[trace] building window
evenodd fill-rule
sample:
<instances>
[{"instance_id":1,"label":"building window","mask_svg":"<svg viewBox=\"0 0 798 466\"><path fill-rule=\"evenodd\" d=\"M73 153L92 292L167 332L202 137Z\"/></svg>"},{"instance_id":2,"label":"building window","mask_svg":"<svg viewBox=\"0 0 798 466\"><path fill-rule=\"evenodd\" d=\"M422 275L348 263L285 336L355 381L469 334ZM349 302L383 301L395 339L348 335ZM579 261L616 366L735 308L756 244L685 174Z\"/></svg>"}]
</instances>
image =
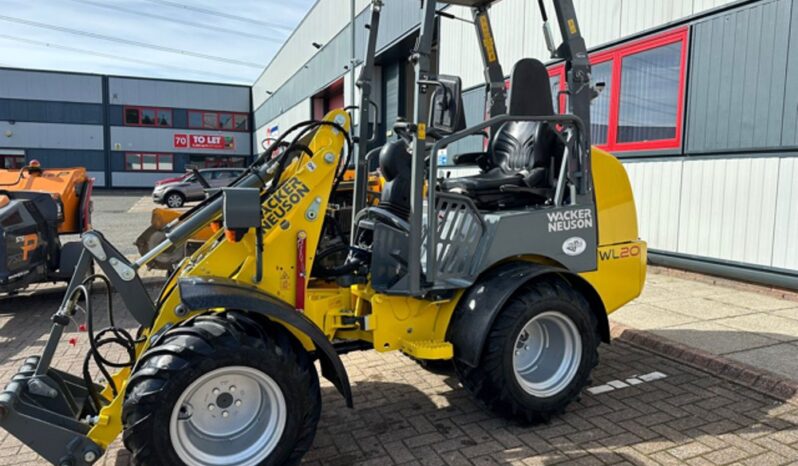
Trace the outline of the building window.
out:
<instances>
[{"instance_id":1,"label":"building window","mask_svg":"<svg viewBox=\"0 0 798 466\"><path fill-rule=\"evenodd\" d=\"M161 127L172 127L172 111L169 109L146 107L125 107L124 112L124 121L125 125L130 126Z\"/></svg>"},{"instance_id":2,"label":"building window","mask_svg":"<svg viewBox=\"0 0 798 466\"><path fill-rule=\"evenodd\" d=\"M173 158L173 154L155 153L125 153L125 167L126 171L155 171L170 172L174 171Z\"/></svg>"},{"instance_id":3,"label":"building window","mask_svg":"<svg viewBox=\"0 0 798 466\"><path fill-rule=\"evenodd\" d=\"M681 50L683 46L681 41L632 54L623 58L621 64L621 77L617 143L641 143L653 141L675 140L677 136L677 124L680 94L681 68Z\"/></svg>"},{"instance_id":4,"label":"building window","mask_svg":"<svg viewBox=\"0 0 798 466\"><path fill-rule=\"evenodd\" d=\"M243 113L204 111L193 110L188 112L188 120L190 128L199 129L215 130L238 131L248 131L248 115Z\"/></svg>"},{"instance_id":5,"label":"building window","mask_svg":"<svg viewBox=\"0 0 798 466\"><path fill-rule=\"evenodd\" d=\"M610 121L610 108L613 83L612 83L613 59L600 62L594 62L592 65L592 78L594 83L604 83L604 90L591 103L591 127L590 131L593 144L599 146L606 145L608 140Z\"/></svg>"},{"instance_id":6,"label":"building window","mask_svg":"<svg viewBox=\"0 0 798 466\"><path fill-rule=\"evenodd\" d=\"M25 155L12 155L0 154L0 169L18 169L23 168L26 164Z\"/></svg>"},{"instance_id":7,"label":"building window","mask_svg":"<svg viewBox=\"0 0 798 466\"><path fill-rule=\"evenodd\" d=\"M593 83L604 82L605 87L602 93L591 102L591 130L592 144L613 152L676 149L681 146L686 66L688 28L680 29L590 55ZM563 91L566 87L563 65L558 65L549 70L553 91L558 85ZM560 96L561 109L565 109L566 97Z\"/></svg>"}]
</instances>

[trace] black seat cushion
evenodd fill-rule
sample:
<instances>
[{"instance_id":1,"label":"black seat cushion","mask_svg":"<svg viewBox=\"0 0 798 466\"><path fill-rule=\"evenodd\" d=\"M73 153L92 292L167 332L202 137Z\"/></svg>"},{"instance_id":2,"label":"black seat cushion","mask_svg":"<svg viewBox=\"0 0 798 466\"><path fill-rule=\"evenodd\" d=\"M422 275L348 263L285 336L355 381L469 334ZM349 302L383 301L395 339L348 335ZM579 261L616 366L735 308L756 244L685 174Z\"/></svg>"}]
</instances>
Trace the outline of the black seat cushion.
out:
<instances>
[{"instance_id":1,"label":"black seat cushion","mask_svg":"<svg viewBox=\"0 0 798 466\"><path fill-rule=\"evenodd\" d=\"M441 186L443 190L460 192L471 197L479 208L490 209L535 204L546 201L547 189L551 187L552 163L562 153L555 131L547 122L516 121L506 123L496 131L481 174L473 176L444 180ZM533 59L522 59L515 65L510 79L511 85L508 100L508 113L515 116L550 116L554 114L548 71L540 61Z\"/></svg>"}]
</instances>

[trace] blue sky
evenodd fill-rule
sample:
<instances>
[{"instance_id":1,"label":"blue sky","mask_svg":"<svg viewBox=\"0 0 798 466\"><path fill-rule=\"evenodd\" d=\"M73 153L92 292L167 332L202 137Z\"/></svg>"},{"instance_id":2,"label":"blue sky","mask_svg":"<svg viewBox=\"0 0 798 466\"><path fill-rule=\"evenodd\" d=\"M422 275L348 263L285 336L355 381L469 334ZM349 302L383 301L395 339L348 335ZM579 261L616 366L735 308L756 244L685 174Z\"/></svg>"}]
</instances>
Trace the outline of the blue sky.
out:
<instances>
[{"instance_id":1,"label":"blue sky","mask_svg":"<svg viewBox=\"0 0 798 466\"><path fill-rule=\"evenodd\" d=\"M109 74L252 84L315 0L0 0L0 66L73 71ZM142 47L133 43L149 44Z\"/></svg>"}]
</instances>

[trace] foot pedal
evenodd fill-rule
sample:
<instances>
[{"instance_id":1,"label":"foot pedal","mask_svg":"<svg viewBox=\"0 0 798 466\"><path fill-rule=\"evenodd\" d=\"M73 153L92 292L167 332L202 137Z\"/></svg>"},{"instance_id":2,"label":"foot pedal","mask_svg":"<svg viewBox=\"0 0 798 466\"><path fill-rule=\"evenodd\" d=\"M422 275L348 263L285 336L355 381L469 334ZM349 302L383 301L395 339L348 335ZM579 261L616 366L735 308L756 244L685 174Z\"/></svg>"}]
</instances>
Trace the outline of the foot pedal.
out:
<instances>
[{"instance_id":1,"label":"foot pedal","mask_svg":"<svg viewBox=\"0 0 798 466\"><path fill-rule=\"evenodd\" d=\"M401 351L411 357L422 360L445 360L453 358L453 345L448 342L432 340L420 341L403 341L401 343Z\"/></svg>"}]
</instances>

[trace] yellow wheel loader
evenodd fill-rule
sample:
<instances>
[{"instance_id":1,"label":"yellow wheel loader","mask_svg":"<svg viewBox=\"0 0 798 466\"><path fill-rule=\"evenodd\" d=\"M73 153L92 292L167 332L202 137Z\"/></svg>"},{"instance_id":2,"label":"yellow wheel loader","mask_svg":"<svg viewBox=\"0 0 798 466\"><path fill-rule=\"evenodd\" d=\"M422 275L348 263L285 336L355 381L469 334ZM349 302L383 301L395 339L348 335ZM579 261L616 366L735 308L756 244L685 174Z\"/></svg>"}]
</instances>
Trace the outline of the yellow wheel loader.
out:
<instances>
[{"instance_id":1,"label":"yellow wheel loader","mask_svg":"<svg viewBox=\"0 0 798 466\"><path fill-rule=\"evenodd\" d=\"M512 69L508 95L489 23L487 0L449 1L471 7L486 69L489 119L469 127L464 122L459 78L431 73L430 59L439 2L427 0L420 5L421 31L412 57L417 88L413 119L394 125L399 138L377 149L384 182L378 206L366 202L368 124L358 125L355 151L349 115L342 109L293 127L274 143L289 142L286 152L273 160L258 159L234 184L195 207L165 233L166 239L134 263L127 260L98 230L82 235L84 249L41 356L29 358L0 395L0 425L54 464L92 465L121 433L136 465L213 465L296 464L311 446L321 411L321 395L314 360L351 407L355 402L340 354L353 350L400 351L417 360L451 360L464 387L494 413L528 422L544 421L561 412L581 393L598 361L597 345L609 341L608 314L639 295L644 282L646 247L638 238L632 191L624 169L614 157L590 146L590 101L595 94L585 47L571 0L553 0L564 43L551 52L566 62L570 114L555 115L546 69L538 60L522 59ZM325 214L351 154L355 159L353 214L347 255L335 263L317 266L330 252L323 246L331 218ZM219 222L220 229L177 268L153 302L136 271L212 222ZM50 367L64 330L72 322L79 304L86 308L91 346L81 377ZM98 279L115 291L140 327L134 334L114 325L94 332L89 285ZM486 152L455 155L455 162L479 164L479 175L439 180L435 153L461 139L488 130L492 137ZM358 83L361 89L360 122L369 122L368 106L382 1L373 0L365 59ZM121 346L128 360L107 360L106 345ZM102 386L92 379L92 363L105 376ZM92 263L104 275L90 275Z\"/></svg>"}]
</instances>

